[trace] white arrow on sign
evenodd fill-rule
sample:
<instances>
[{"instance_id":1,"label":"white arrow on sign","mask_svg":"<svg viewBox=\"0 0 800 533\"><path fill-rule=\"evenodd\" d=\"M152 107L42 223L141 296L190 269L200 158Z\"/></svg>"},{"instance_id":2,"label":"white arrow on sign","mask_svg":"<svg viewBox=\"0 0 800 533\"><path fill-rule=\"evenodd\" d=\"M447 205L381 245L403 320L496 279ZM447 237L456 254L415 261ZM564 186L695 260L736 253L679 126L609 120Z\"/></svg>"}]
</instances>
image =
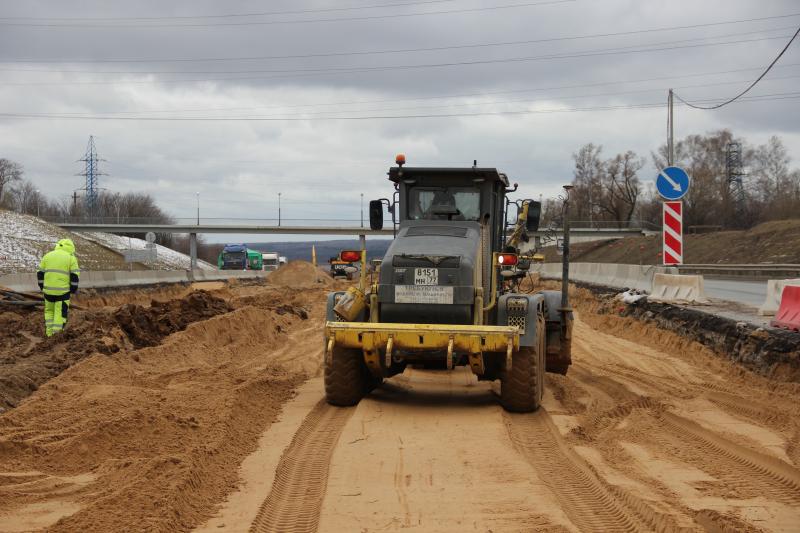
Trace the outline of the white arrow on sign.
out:
<instances>
[{"instance_id":1,"label":"white arrow on sign","mask_svg":"<svg viewBox=\"0 0 800 533\"><path fill-rule=\"evenodd\" d=\"M681 188L679 184L671 178L665 173L663 172L659 174L659 176L664 178L673 188L676 192L681 192Z\"/></svg>"}]
</instances>

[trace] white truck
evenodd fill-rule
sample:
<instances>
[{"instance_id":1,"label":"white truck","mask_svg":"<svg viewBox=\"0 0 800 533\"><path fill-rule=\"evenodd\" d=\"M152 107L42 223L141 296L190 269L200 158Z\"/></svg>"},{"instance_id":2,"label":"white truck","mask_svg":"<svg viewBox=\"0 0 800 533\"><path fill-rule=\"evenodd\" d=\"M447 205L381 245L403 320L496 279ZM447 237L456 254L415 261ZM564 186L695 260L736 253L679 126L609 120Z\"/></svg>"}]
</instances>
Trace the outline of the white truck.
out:
<instances>
[{"instance_id":1,"label":"white truck","mask_svg":"<svg viewBox=\"0 0 800 533\"><path fill-rule=\"evenodd\" d=\"M262 252L263 271L274 271L278 269L280 265L279 262L279 254L276 252Z\"/></svg>"}]
</instances>

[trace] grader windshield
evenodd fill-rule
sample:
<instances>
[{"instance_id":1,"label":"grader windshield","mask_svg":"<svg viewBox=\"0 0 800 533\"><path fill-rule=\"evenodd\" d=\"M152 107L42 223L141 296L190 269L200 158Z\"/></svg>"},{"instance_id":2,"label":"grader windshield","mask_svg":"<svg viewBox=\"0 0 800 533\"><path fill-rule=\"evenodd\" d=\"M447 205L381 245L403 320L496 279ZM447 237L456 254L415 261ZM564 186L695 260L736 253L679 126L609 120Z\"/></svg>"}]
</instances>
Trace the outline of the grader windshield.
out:
<instances>
[{"instance_id":1,"label":"grader windshield","mask_svg":"<svg viewBox=\"0 0 800 533\"><path fill-rule=\"evenodd\" d=\"M412 220L444 220L477 221L480 216L480 190L472 187L441 187L422 186L409 188L409 209L408 218Z\"/></svg>"}]
</instances>

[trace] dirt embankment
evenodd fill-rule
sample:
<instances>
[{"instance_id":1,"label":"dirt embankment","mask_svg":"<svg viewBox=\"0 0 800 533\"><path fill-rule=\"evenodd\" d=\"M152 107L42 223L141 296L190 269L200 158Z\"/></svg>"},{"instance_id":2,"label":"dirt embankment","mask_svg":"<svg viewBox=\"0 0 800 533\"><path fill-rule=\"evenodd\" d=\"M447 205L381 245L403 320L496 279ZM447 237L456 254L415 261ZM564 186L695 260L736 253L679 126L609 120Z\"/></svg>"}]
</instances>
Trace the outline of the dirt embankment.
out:
<instances>
[{"instance_id":1,"label":"dirt embankment","mask_svg":"<svg viewBox=\"0 0 800 533\"><path fill-rule=\"evenodd\" d=\"M684 259L687 264L752 264L761 263L794 264L800 263L800 219L765 222L747 231L724 231L702 234L684 234ZM622 239L577 243L571 244L571 260L577 262L619 263L628 264L661 264L662 241L659 235L649 237L631 237ZM552 246L545 248L546 261L558 263L561 259Z\"/></svg>"},{"instance_id":2,"label":"dirt embankment","mask_svg":"<svg viewBox=\"0 0 800 533\"><path fill-rule=\"evenodd\" d=\"M281 289L263 286L233 286L215 294L196 290L185 297L144 307L134 304L82 313L62 337L32 344L27 362L38 349L42 360L63 358L62 364L39 373L41 377L61 374L40 384L34 394L0 416L0 522L5 530L50 529L60 531L186 531L201 522L236 484L238 466L299 382L316 373L322 356L318 333L324 314L324 292L316 290ZM33 336L41 317L37 314L11 316L14 327ZM24 337L4 337L7 346L24 352L30 342ZM306 360L302 366L294 365L292 346L305 350Z\"/></svg>"},{"instance_id":3,"label":"dirt embankment","mask_svg":"<svg viewBox=\"0 0 800 533\"><path fill-rule=\"evenodd\" d=\"M2 350L0 380L0 408L14 407L18 402L32 393L43 383L79 361L94 354L108 355L140 347L157 345L165 337L174 332L183 330L191 323L229 312L231 308L224 300L205 291L198 291L181 298L165 302L153 301L149 307L133 304L126 304L117 309L71 310L68 326L63 333L43 339L43 318L41 309L15 309L0 313L0 346Z\"/></svg>"},{"instance_id":4,"label":"dirt embankment","mask_svg":"<svg viewBox=\"0 0 800 533\"><path fill-rule=\"evenodd\" d=\"M617 291L611 292L605 288L586 285L587 288L571 288L570 295L573 305L585 312L586 320L599 329L607 330L630 339L629 333L647 326L650 332L640 341L661 349L667 348L681 350L692 344L699 344L714 352L719 357L727 359L774 380L800 383L800 333L763 328L697 310L671 305L642 300L633 304L626 304L616 299ZM548 286L561 288L559 283L546 282ZM665 336L668 331L672 335L668 343Z\"/></svg>"}]
</instances>

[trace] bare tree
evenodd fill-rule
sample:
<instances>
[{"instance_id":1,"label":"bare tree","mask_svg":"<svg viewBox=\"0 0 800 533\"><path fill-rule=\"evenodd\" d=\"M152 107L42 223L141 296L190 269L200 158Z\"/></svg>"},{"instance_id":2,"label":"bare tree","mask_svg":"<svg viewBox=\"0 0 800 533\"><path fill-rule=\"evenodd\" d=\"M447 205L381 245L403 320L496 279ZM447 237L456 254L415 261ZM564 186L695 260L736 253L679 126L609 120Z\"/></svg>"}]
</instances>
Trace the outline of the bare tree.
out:
<instances>
[{"instance_id":1,"label":"bare tree","mask_svg":"<svg viewBox=\"0 0 800 533\"><path fill-rule=\"evenodd\" d=\"M573 186L574 188L571 194L571 215L575 220L586 221L593 221L602 195L602 176L605 170L604 163L601 159L602 146L590 143L581 147L573 156L575 163Z\"/></svg>"},{"instance_id":2,"label":"bare tree","mask_svg":"<svg viewBox=\"0 0 800 533\"><path fill-rule=\"evenodd\" d=\"M11 189L8 194L9 198L8 204L17 211L24 214L37 215L41 213L42 203L46 201L34 184L28 180L21 180L19 185Z\"/></svg>"},{"instance_id":3,"label":"bare tree","mask_svg":"<svg viewBox=\"0 0 800 533\"><path fill-rule=\"evenodd\" d=\"M623 154L619 154L606 162L603 166L604 171L601 175L601 182L602 188L598 205L609 220L617 222L619 227L629 226L635 211L640 191L640 184L637 172L645 165L644 159L639 157L631 150Z\"/></svg>"},{"instance_id":4,"label":"bare tree","mask_svg":"<svg viewBox=\"0 0 800 533\"><path fill-rule=\"evenodd\" d=\"M789 218L800 214L800 199L798 191L800 187L800 171L790 169L791 158L781 140L773 135L766 144L759 146L752 151L753 168L750 173L749 184L753 191L753 196L759 211L759 219L766 220Z\"/></svg>"},{"instance_id":5,"label":"bare tree","mask_svg":"<svg viewBox=\"0 0 800 533\"><path fill-rule=\"evenodd\" d=\"M19 164L6 158L0 158L0 207L8 207L8 198L10 190L14 184L22 179L23 173L23 167Z\"/></svg>"}]
</instances>

